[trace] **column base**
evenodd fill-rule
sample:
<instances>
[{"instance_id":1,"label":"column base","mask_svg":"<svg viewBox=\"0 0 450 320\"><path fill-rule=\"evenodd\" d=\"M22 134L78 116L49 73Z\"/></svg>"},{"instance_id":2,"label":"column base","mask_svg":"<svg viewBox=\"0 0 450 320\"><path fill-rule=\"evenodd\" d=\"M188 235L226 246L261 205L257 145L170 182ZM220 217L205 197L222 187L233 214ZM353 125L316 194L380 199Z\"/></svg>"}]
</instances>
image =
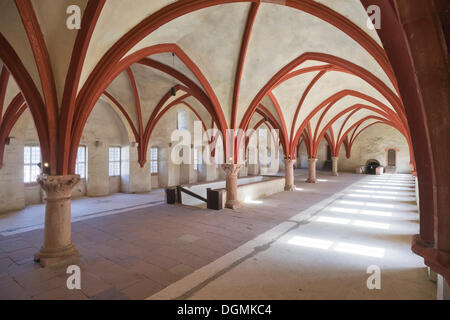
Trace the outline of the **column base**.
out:
<instances>
[{"instance_id":1,"label":"column base","mask_svg":"<svg viewBox=\"0 0 450 320\"><path fill-rule=\"evenodd\" d=\"M333 176L339 176L339 174L337 173L332 173Z\"/></svg>"},{"instance_id":2,"label":"column base","mask_svg":"<svg viewBox=\"0 0 450 320\"><path fill-rule=\"evenodd\" d=\"M308 183L317 183L317 179L312 179L308 178L305 182Z\"/></svg>"},{"instance_id":3,"label":"column base","mask_svg":"<svg viewBox=\"0 0 450 320\"><path fill-rule=\"evenodd\" d=\"M428 280L434 283L437 283L438 278L438 274L432 270L431 269L430 267L427 267Z\"/></svg>"},{"instance_id":4,"label":"column base","mask_svg":"<svg viewBox=\"0 0 450 320\"><path fill-rule=\"evenodd\" d=\"M292 185L288 186L290 185L284 187L284 191L294 191L296 190L296 186L294 185Z\"/></svg>"},{"instance_id":5,"label":"column base","mask_svg":"<svg viewBox=\"0 0 450 320\"><path fill-rule=\"evenodd\" d=\"M433 245L422 240L421 241L420 235L414 235L412 238L412 242L411 249L414 253L424 258L424 262L426 266L431 268L434 272L446 279L447 279L447 285L450 285L450 253L439 250L434 248Z\"/></svg>"},{"instance_id":6,"label":"column base","mask_svg":"<svg viewBox=\"0 0 450 320\"><path fill-rule=\"evenodd\" d=\"M64 264L70 264L79 262L80 254L79 252L74 245L75 244L71 244L65 248L55 249L48 249L42 248L39 252L35 254L34 259L35 262L39 262L42 267L46 267Z\"/></svg>"},{"instance_id":7,"label":"column base","mask_svg":"<svg viewBox=\"0 0 450 320\"><path fill-rule=\"evenodd\" d=\"M450 287L448 282L442 275L438 274L437 277L437 300L450 300Z\"/></svg>"},{"instance_id":8,"label":"column base","mask_svg":"<svg viewBox=\"0 0 450 320\"><path fill-rule=\"evenodd\" d=\"M225 204L225 208L226 208L230 209L235 210L241 207L240 201L236 200L227 200Z\"/></svg>"}]
</instances>

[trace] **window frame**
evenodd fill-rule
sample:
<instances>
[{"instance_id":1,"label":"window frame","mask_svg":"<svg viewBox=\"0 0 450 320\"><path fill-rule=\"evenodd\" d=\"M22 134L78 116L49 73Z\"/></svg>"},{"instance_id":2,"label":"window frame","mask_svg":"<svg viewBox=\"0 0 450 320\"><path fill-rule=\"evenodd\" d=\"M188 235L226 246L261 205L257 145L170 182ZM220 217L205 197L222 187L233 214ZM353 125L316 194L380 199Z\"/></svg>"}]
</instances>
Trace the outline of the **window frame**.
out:
<instances>
[{"instance_id":1,"label":"window frame","mask_svg":"<svg viewBox=\"0 0 450 320\"><path fill-rule=\"evenodd\" d=\"M35 144L29 143L31 144L26 144L25 143L23 153L24 151L23 166L24 174L23 178L23 182L25 186L34 186L38 184L36 180L33 181L31 178L32 173L32 166L37 166L40 162L42 167L42 158L41 149L39 144ZM35 163L33 163L32 156L32 152L33 148L38 148L39 150L39 161ZM25 169L26 165L30 167L30 174L29 179L28 183L25 179ZM30 148L30 163L26 162L25 155L25 148ZM39 168L39 170L37 176L42 173L42 168L37 167Z\"/></svg>"},{"instance_id":2,"label":"window frame","mask_svg":"<svg viewBox=\"0 0 450 320\"><path fill-rule=\"evenodd\" d=\"M109 177L120 177L121 175L121 168L122 156L121 151L122 147L120 146L109 146L108 152L109 160L108 165L108 169ZM111 160L111 149L117 149L119 150L118 155L118 160ZM118 173L117 175L114 171L111 175L111 164L114 163L118 163Z\"/></svg>"},{"instance_id":3,"label":"window frame","mask_svg":"<svg viewBox=\"0 0 450 320\"><path fill-rule=\"evenodd\" d=\"M150 171L151 175L158 175L159 173L159 148L157 147L151 147L150 150ZM153 165L153 163L156 163L156 172L154 172L152 171ZM156 150L156 159L153 159L153 155L152 150Z\"/></svg>"}]
</instances>

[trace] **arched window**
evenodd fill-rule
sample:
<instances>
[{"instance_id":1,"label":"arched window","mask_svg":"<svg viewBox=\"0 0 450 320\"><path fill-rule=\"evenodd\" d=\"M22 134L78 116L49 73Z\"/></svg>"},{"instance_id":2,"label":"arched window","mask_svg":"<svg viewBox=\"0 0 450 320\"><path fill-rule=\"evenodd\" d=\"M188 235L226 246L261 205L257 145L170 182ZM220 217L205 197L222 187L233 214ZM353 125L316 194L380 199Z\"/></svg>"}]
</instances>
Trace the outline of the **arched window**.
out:
<instances>
[{"instance_id":1,"label":"arched window","mask_svg":"<svg viewBox=\"0 0 450 320\"><path fill-rule=\"evenodd\" d=\"M396 165L396 150L394 149L389 149L388 152L387 156L388 160L388 166L395 167Z\"/></svg>"}]
</instances>

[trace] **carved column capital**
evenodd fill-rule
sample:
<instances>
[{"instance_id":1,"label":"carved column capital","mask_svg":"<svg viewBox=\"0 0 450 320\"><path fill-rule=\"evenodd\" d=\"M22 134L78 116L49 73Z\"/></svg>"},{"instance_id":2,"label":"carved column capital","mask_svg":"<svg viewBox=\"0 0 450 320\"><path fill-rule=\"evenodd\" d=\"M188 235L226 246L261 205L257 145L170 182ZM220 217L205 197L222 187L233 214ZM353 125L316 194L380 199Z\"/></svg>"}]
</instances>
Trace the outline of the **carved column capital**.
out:
<instances>
[{"instance_id":1,"label":"carved column capital","mask_svg":"<svg viewBox=\"0 0 450 320\"><path fill-rule=\"evenodd\" d=\"M50 175L42 174L38 176L37 181L41 187L46 193L46 201L54 201L66 199L71 197L72 190L75 185L80 181L80 175Z\"/></svg>"},{"instance_id":2,"label":"carved column capital","mask_svg":"<svg viewBox=\"0 0 450 320\"><path fill-rule=\"evenodd\" d=\"M239 171L242 167L244 165L240 164L221 164L222 168L225 172L227 176L233 175L237 175Z\"/></svg>"}]
</instances>

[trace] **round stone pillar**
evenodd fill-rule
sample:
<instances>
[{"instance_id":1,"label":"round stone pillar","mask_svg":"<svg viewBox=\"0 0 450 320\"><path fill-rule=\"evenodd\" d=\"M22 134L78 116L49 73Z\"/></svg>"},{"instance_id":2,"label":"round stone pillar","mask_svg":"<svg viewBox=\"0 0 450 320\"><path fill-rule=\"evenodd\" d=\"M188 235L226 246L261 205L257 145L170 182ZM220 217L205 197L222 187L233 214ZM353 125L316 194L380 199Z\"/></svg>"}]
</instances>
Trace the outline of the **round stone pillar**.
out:
<instances>
[{"instance_id":1,"label":"round stone pillar","mask_svg":"<svg viewBox=\"0 0 450 320\"><path fill-rule=\"evenodd\" d=\"M222 164L222 168L225 172L226 176L226 187L227 195L226 200L225 207L234 210L240 207L240 203L238 199L237 190L237 185L238 173L242 166L243 165L237 164Z\"/></svg>"},{"instance_id":2,"label":"round stone pillar","mask_svg":"<svg viewBox=\"0 0 450 320\"><path fill-rule=\"evenodd\" d=\"M332 172L333 176L337 176L339 175L338 172L338 159L340 158L336 157L332 157Z\"/></svg>"},{"instance_id":3,"label":"round stone pillar","mask_svg":"<svg viewBox=\"0 0 450 320\"><path fill-rule=\"evenodd\" d=\"M294 184L294 167L293 169L294 164L294 160L289 159L285 159L285 186L284 190L287 191L295 191L296 187Z\"/></svg>"},{"instance_id":4,"label":"round stone pillar","mask_svg":"<svg viewBox=\"0 0 450 320\"><path fill-rule=\"evenodd\" d=\"M308 158L309 168L309 176L307 180L305 181L308 183L315 183L317 182L316 175L316 165L317 159L315 158L310 158L309 160Z\"/></svg>"},{"instance_id":5,"label":"round stone pillar","mask_svg":"<svg viewBox=\"0 0 450 320\"><path fill-rule=\"evenodd\" d=\"M74 261L79 257L79 253L76 249L71 240L71 197L72 189L80 180L80 175L70 175L58 176L40 175L37 180L41 187L46 193L45 223L44 232L44 242L40 252L35 255L35 261L39 262L44 267L56 264Z\"/></svg>"}]
</instances>

